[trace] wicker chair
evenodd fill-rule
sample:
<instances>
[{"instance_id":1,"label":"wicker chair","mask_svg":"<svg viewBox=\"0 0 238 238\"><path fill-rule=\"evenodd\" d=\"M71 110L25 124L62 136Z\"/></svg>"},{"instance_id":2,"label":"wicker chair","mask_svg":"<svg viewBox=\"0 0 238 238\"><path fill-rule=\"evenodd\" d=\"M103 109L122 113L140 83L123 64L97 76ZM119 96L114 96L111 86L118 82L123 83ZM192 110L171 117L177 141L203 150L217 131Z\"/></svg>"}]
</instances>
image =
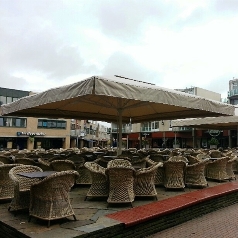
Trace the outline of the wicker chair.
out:
<instances>
[{"instance_id":1,"label":"wicker chair","mask_svg":"<svg viewBox=\"0 0 238 238\"><path fill-rule=\"evenodd\" d=\"M131 164L128 160L118 159L113 159L115 160L111 160L108 164L108 168L106 170L106 174L108 175L109 183L109 196L107 200L108 203L130 203L132 207L132 202L134 201L135 195L133 187L135 174L135 170L131 165Z\"/></svg>"},{"instance_id":2,"label":"wicker chair","mask_svg":"<svg viewBox=\"0 0 238 238\"><path fill-rule=\"evenodd\" d=\"M94 162L87 162L83 165L90 171L92 179L92 183L89 189L85 198L86 201L87 197L108 197L108 193L109 185L107 176L105 173L105 168Z\"/></svg>"},{"instance_id":3,"label":"wicker chair","mask_svg":"<svg viewBox=\"0 0 238 238\"><path fill-rule=\"evenodd\" d=\"M134 188L135 196L151 197L151 196L156 198L157 200L157 192L155 188L155 177L158 167L163 163L159 162L147 168L142 168L136 171L136 174L134 182Z\"/></svg>"},{"instance_id":4,"label":"wicker chair","mask_svg":"<svg viewBox=\"0 0 238 238\"><path fill-rule=\"evenodd\" d=\"M236 181L236 177L234 171L234 163L236 163L236 159L238 158L235 157L227 157L229 158L228 162L227 160L226 171L230 180L235 179Z\"/></svg>"},{"instance_id":5,"label":"wicker chair","mask_svg":"<svg viewBox=\"0 0 238 238\"><path fill-rule=\"evenodd\" d=\"M0 163L0 200L11 199L13 198L14 194L14 183L10 177L9 176L9 172L12 168L16 166L21 166L18 164L6 164L2 163L1 165Z\"/></svg>"},{"instance_id":6,"label":"wicker chair","mask_svg":"<svg viewBox=\"0 0 238 238\"><path fill-rule=\"evenodd\" d=\"M39 158L38 161L38 166L44 171L51 171L52 169L49 162L46 160L42 158Z\"/></svg>"},{"instance_id":7,"label":"wicker chair","mask_svg":"<svg viewBox=\"0 0 238 238\"><path fill-rule=\"evenodd\" d=\"M42 173L42 169L36 166L28 165L19 165L21 166L16 166L12 168L9 172L9 177L13 180L14 184L14 196L8 209L10 212L10 209L14 210L14 211L23 209L27 209L29 208L30 200L30 189L31 185L36 183L40 181L40 179L36 178L28 178L18 175L18 173L23 172L32 172L41 171Z\"/></svg>"},{"instance_id":8,"label":"wicker chair","mask_svg":"<svg viewBox=\"0 0 238 238\"><path fill-rule=\"evenodd\" d=\"M15 158L15 162L16 164L29 165L38 166L38 165L33 159L29 158Z\"/></svg>"},{"instance_id":9,"label":"wicker chair","mask_svg":"<svg viewBox=\"0 0 238 238\"><path fill-rule=\"evenodd\" d=\"M180 160L176 161L169 161L171 160L164 162L164 185L166 189L184 189L185 185L185 174L186 162Z\"/></svg>"},{"instance_id":10,"label":"wicker chair","mask_svg":"<svg viewBox=\"0 0 238 238\"><path fill-rule=\"evenodd\" d=\"M154 180L155 185L160 186L160 185L164 185L164 170L163 163L161 162L159 162L159 166L157 168L155 176L155 182ZM155 162L148 157L146 157L146 160L145 158L147 165L147 167L149 167L156 164L156 162Z\"/></svg>"},{"instance_id":11,"label":"wicker chair","mask_svg":"<svg viewBox=\"0 0 238 238\"><path fill-rule=\"evenodd\" d=\"M48 228L50 225L50 221L52 220L64 218L69 216L73 216L76 221L76 217L72 207L70 201L69 193L78 175L78 171L69 170L67 171L57 172L49 176L42 180L38 183L32 185L30 191L30 196L29 219L29 223L32 217L34 217L48 221Z\"/></svg>"},{"instance_id":12,"label":"wicker chair","mask_svg":"<svg viewBox=\"0 0 238 238\"><path fill-rule=\"evenodd\" d=\"M218 150L210 150L209 153L210 157L213 158L221 158L222 156L222 152Z\"/></svg>"},{"instance_id":13,"label":"wicker chair","mask_svg":"<svg viewBox=\"0 0 238 238\"><path fill-rule=\"evenodd\" d=\"M74 162L70 160L55 160L50 163L50 168L51 166L52 170L59 172L61 171L74 170L76 169Z\"/></svg>"},{"instance_id":14,"label":"wicker chair","mask_svg":"<svg viewBox=\"0 0 238 238\"><path fill-rule=\"evenodd\" d=\"M188 161L189 165L196 164L201 161L201 160L196 157L189 155L186 156L186 157Z\"/></svg>"},{"instance_id":15,"label":"wicker chair","mask_svg":"<svg viewBox=\"0 0 238 238\"><path fill-rule=\"evenodd\" d=\"M1 162L5 164L12 164L13 162L13 161L10 157L2 155L0 155L0 162Z\"/></svg>"},{"instance_id":16,"label":"wicker chair","mask_svg":"<svg viewBox=\"0 0 238 238\"><path fill-rule=\"evenodd\" d=\"M189 187L204 187L208 186L208 184L206 180L205 173L206 166L209 160L209 159L204 160L193 164L189 165L186 166L185 177L185 185Z\"/></svg>"},{"instance_id":17,"label":"wicker chair","mask_svg":"<svg viewBox=\"0 0 238 238\"><path fill-rule=\"evenodd\" d=\"M228 175L226 170L227 164L227 163L229 159L228 157L221 157L223 158L219 158L216 160L208 163L206 169L206 175L207 179L212 179L220 181L230 179Z\"/></svg>"}]
</instances>

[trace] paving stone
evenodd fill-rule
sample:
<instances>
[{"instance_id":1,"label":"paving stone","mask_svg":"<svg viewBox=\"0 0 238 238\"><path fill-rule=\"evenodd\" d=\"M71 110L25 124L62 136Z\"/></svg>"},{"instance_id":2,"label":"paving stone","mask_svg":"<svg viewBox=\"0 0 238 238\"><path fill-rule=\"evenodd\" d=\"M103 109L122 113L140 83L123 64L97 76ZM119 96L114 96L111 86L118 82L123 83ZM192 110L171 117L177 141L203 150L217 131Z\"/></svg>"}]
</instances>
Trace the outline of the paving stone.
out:
<instances>
[{"instance_id":1,"label":"paving stone","mask_svg":"<svg viewBox=\"0 0 238 238\"><path fill-rule=\"evenodd\" d=\"M71 229L83 226L94 223L94 221L90 220L78 220L76 221L68 222L61 225L60 227L63 228L67 229Z\"/></svg>"}]
</instances>

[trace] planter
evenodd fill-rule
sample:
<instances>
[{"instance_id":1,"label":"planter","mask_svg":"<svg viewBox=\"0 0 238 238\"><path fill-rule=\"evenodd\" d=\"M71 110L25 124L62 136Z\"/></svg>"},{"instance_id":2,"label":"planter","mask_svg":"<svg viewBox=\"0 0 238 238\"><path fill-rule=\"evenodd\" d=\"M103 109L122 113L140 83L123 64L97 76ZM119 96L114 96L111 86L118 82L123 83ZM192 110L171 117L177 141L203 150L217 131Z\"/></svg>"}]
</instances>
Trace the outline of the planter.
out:
<instances>
[{"instance_id":1,"label":"planter","mask_svg":"<svg viewBox=\"0 0 238 238\"><path fill-rule=\"evenodd\" d=\"M210 149L217 149L217 145L210 145Z\"/></svg>"}]
</instances>

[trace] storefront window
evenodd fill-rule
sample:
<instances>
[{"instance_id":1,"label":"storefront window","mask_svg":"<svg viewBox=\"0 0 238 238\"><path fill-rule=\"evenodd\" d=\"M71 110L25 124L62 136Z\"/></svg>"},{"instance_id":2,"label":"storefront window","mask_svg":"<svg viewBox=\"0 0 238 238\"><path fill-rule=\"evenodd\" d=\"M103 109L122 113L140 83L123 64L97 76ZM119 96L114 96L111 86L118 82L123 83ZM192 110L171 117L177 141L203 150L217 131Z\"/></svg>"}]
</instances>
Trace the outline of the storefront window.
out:
<instances>
[{"instance_id":1,"label":"storefront window","mask_svg":"<svg viewBox=\"0 0 238 238\"><path fill-rule=\"evenodd\" d=\"M39 119L38 122L38 128L48 128L50 129L55 128L62 129L66 129L66 121L56 120L45 120Z\"/></svg>"}]
</instances>

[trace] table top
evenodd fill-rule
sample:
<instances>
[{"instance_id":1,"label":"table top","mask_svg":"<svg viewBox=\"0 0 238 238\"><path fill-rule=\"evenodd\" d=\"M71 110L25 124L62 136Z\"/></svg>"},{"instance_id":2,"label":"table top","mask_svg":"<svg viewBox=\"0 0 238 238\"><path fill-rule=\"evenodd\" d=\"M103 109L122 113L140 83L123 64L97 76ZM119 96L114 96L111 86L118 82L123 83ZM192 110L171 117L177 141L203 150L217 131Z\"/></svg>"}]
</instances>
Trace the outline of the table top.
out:
<instances>
[{"instance_id":1,"label":"table top","mask_svg":"<svg viewBox=\"0 0 238 238\"><path fill-rule=\"evenodd\" d=\"M21 172L16 175L18 175L29 178L42 178L42 179L54 173L56 173L56 171L44 171L42 172L39 171L35 172Z\"/></svg>"}]
</instances>

